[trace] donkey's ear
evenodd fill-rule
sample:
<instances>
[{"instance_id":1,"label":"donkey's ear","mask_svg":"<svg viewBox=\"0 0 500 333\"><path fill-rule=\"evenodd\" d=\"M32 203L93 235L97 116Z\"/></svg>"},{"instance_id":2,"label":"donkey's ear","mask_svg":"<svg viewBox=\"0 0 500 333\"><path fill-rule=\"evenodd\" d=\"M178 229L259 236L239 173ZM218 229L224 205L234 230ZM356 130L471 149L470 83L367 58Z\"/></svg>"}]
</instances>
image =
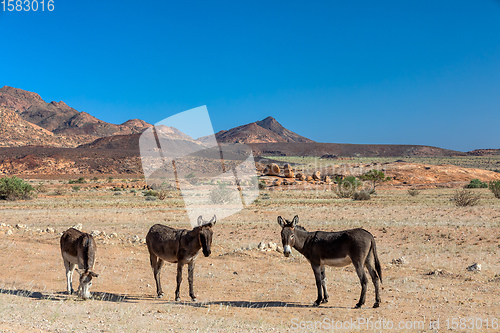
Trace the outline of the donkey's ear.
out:
<instances>
[{"instance_id":1,"label":"donkey's ear","mask_svg":"<svg viewBox=\"0 0 500 333\"><path fill-rule=\"evenodd\" d=\"M201 226L203 224L203 220L202 215L200 215L197 220L197 226Z\"/></svg>"},{"instance_id":2,"label":"donkey's ear","mask_svg":"<svg viewBox=\"0 0 500 333\"><path fill-rule=\"evenodd\" d=\"M82 275L82 272L77 268L75 268L75 271L80 275Z\"/></svg>"},{"instance_id":3,"label":"donkey's ear","mask_svg":"<svg viewBox=\"0 0 500 333\"><path fill-rule=\"evenodd\" d=\"M292 226L294 227L298 224L299 220L298 214L297 216L296 214L292 221Z\"/></svg>"},{"instance_id":4,"label":"donkey's ear","mask_svg":"<svg viewBox=\"0 0 500 333\"><path fill-rule=\"evenodd\" d=\"M216 221L216 216L214 213L214 215L208 224L211 224L212 226L215 225Z\"/></svg>"},{"instance_id":5,"label":"donkey's ear","mask_svg":"<svg viewBox=\"0 0 500 333\"><path fill-rule=\"evenodd\" d=\"M282 217L280 216L278 216L277 221L279 225L283 228L284 228L285 224L285 223Z\"/></svg>"},{"instance_id":6,"label":"donkey's ear","mask_svg":"<svg viewBox=\"0 0 500 333\"><path fill-rule=\"evenodd\" d=\"M100 275L91 271L89 271L90 275L93 277L97 277Z\"/></svg>"}]
</instances>

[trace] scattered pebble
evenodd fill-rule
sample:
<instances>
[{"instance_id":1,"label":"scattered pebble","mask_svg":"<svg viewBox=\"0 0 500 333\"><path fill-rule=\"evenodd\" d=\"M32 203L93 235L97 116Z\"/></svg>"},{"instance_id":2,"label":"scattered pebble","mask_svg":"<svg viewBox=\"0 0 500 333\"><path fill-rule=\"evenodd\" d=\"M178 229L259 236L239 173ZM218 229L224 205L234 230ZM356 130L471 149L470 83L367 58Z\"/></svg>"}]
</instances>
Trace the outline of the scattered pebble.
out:
<instances>
[{"instance_id":1,"label":"scattered pebble","mask_svg":"<svg viewBox=\"0 0 500 333\"><path fill-rule=\"evenodd\" d=\"M475 263L465 269L467 269L467 271L475 272L479 272L481 269L481 264Z\"/></svg>"}]
</instances>

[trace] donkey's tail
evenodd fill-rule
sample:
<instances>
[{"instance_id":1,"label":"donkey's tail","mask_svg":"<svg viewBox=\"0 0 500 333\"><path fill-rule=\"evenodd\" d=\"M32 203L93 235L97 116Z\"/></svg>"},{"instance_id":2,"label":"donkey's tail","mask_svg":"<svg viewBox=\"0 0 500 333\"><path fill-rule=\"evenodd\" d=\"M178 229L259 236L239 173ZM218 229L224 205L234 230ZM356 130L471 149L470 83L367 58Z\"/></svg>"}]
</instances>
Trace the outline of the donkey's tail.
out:
<instances>
[{"instance_id":1,"label":"donkey's tail","mask_svg":"<svg viewBox=\"0 0 500 333\"><path fill-rule=\"evenodd\" d=\"M377 252L376 248L376 244L374 238L372 238L371 245L375 263L375 268L380 279L381 284L382 282L382 274L381 267Z\"/></svg>"}]
</instances>

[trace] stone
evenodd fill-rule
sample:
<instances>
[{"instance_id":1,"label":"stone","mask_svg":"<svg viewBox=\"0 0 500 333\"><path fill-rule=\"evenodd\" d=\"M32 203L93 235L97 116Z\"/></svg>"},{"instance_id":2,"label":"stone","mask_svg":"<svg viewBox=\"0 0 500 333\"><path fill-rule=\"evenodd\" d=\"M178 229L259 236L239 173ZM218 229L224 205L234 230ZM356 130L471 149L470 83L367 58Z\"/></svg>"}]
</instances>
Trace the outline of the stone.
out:
<instances>
[{"instance_id":1,"label":"stone","mask_svg":"<svg viewBox=\"0 0 500 333\"><path fill-rule=\"evenodd\" d=\"M131 242L134 243L140 242L141 239L140 238L138 235L134 235L131 239Z\"/></svg>"},{"instance_id":2,"label":"stone","mask_svg":"<svg viewBox=\"0 0 500 333\"><path fill-rule=\"evenodd\" d=\"M278 178L274 180L273 184L274 186L278 186L282 185L283 181L281 178Z\"/></svg>"},{"instance_id":3,"label":"stone","mask_svg":"<svg viewBox=\"0 0 500 333\"><path fill-rule=\"evenodd\" d=\"M269 242L268 245L268 249L272 251L276 251L277 249L277 244L273 242Z\"/></svg>"},{"instance_id":4,"label":"stone","mask_svg":"<svg viewBox=\"0 0 500 333\"><path fill-rule=\"evenodd\" d=\"M8 230L7 230L5 234L8 235L12 235L13 233L14 232L10 229Z\"/></svg>"},{"instance_id":5,"label":"stone","mask_svg":"<svg viewBox=\"0 0 500 333\"><path fill-rule=\"evenodd\" d=\"M297 173L296 178L297 180L304 181L306 180L306 176L302 173Z\"/></svg>"},{"instance_id":6,"label":"stone","mask_svg":"<svg viewBox=\"0 0 500 333\"><path fill-rule=\"evenodd\" d=\"M306 176L305 181L309 182L313 181L313 177L309 176Z\"/></svg>"},{"instance_id":7,"label":"stone","mask_svg":"<svg viewBox=\"0 0 500 333\"><path fill-rule=\"evenodd\" d=\"M294 172L292 168L289 164L285 164L284 171L284 176L287 178L294 178L295 176Z\"/></svg>"},{"instance_id":8,"label":"stone","mask_svg":"<svg viewBox=\"0 0 500 333\"><path fill-rule=\"evenodd\" d=\"M96 237L102 234L101 233L101 232L97 230L92 230L90 234L92 235L90 236Z\"/></svg>"},{"instance_id":9,"label":"stone","mask_svg":"<svg viewBox=\"0 0 500 333\"><path fill-rule=\"evenodd\" d=\"M18 229L25 229L26 227L26 225L20 224L16 224L15 228Z\"/></svg>"},{"instance_id":10,"label":"stone","mask_svg":"<svg viewBox=\"0 0 500 333\"><path fill-rule=\"evenodd\" d=\"M278 176L280 173L280 168L276 163L272 163L268 165L264 171L265 174L267 175L274 176Z\"/></svg>"},{"instance_id":11,"label":"stone","mask_svg":"<svg viewBox=\"0 0 500 333\"><path fill-rule=\"evenodd\" d=\"M79 223L71 227L78 230L81 231L83 227L82 223Z\"/></svg>"},{"instance_id":12,"label":"stone","mask_svg":"<svg viewBox=\"0 0 500 333\"><path fill-rule=\"evenodd\" d=\"M55 232L54 228L50 227L48 227L47 229L46 227L46 232L49 233L55 233Z\"/></svg>"},{"instance_id":13,"label":"stone","mask_svg":"<svg viewBox=\"0 0 500 333\"><path fill-rule=\"evenodd\" d=\"M265 251L267 246L265 242L260 242L258 245L258 250L263 251Z\"/></svg>"},{"instance_id":14,"label":"stone","mask_svg":"<svg viewBox=\"0 0 500 333\"><path fill-rule=\"evenodd\" d=\"M315 180L320 180L321 178L321 172L319 171L317 171L312 174L312 178Z\"/></svg>"},{"instance_id":15,"label":"stone","mask_svg":"<svg viewBox=\"0 0 500 333\"><path fill-rule=\"evenodd\" d=\"M465 269L467 269L467 271L475 272L479 272L481 269L481 264L475 263Z\"/></svg>"},{"instance_id":16,"label":"stone","mask_svg":"<svg viewBox=\"0 0 500 333\"><path fill-rule=\"evenodd\" d=\"M393 265L401 265L408 264L409 262L406 258L402 257L401 257L397 259L393 259L392 262Z\"/></svg>"},{"instance_id":17,"label":"stone","mask_svg":"<svg viewBox=\"0 0 500 333\"><path fill-rule=\"evenodd\" d=\"M331 179L327 174L324 178L324 182L327 184L331 183Z\"/></svg>"},{"instance_id":18,"label":"stone","mask_svg":"<svg viewBox=\"0 0 500 333\"><path fill-rule=\"evenodd\" d=\"M111 238L117 238L118 236L119 235L115 232L113 232L108 236Z\"/></svg>"}]
</instances>

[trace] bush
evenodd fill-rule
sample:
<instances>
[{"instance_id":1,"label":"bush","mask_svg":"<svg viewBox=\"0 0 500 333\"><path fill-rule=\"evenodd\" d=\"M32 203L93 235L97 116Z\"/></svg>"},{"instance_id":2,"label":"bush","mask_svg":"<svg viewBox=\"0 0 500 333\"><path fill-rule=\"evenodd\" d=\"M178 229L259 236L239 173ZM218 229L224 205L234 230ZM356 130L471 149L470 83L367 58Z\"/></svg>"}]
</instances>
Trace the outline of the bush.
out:
<instances>
[{"instance_id":1,"label":"bush","mask_svg":"<svg viewBox=\"0 0 500 333\"><path fill-rule=\"evenodd\" d=\"M69 179L68 184L83 184L87 182L85 181L84 177L81 177L76 180L70 180Z\"/></svg>"},{"instance_id":2,"label":"bush","mask_svg":"<svg viewBox=\"0 0 500 333\"><path fill-rule=\"evenodd\" d=\"M490 181L489 186L488 186L490 190L494 195L496 198L500 199L500 181Z\"/></svg>"},{"instance_id":3,"label":"bush","mask_svg":"<svg viewBox=\"0 0 500 333\"><path fill-rule=\"evenodd\" d=\"M413 188L411 188L407 190L408 194L411 196L415 196L419 195L421 191L419 189Z\"/></svg>"},{"instance_id":4,"label":"bush","mask_svg":"<svg viewBox=\"0 0 500 333\"><path fill-rule=\"evenodd\" d=\"M194 178L196 177L194 172L192 172L186 175L185 176L186 179Z\"/></svg>"},{"instance_id":5,"label":"bush","mask_svg":"<svg viewBox=\"0 0 500 333\"><path fill-rule=\"evenodd\" d=\"M146 190L148 191L144 191L143 194L145 197L152 196L157 197L159 193L157 192L159 191L151 190Z\"/></svg>"},{"instance_id":6,"label":"bush","mask_svg":"<svg viewBox=\"0 0 500 333\"><path fill-rule=\"evenodd\" d=\"M452 199L454 202L456 206L464 207L467 206L473 206L478 204L480 200L480 196L475 194L470 190L466 189L458 189L455 193Z\"/></svg>"},{"instance_id":7,"label":"bush","mask_svg":"<svg viewBox=\"0 0 500 333\"><path fill-rule=\"evenodd\" d=\"M469 184L468 184L463 188L488 188L488 184L479 180L480 179L472 179Z\"/></svg>"},{"instance_id":8,"label":"bush","mask_svg":"<svg viewBox=\"0 0 500 333\"><path fill-rule=\"evenodd\" d=\"M0 199L3 200L29 199L32 197L35 190L31 185L27 183L23 180L14 176L11 178L4 178L0 179Z\"/></svg>"},{"instance_id":9,"label":"bush","mask_svg":"<svg viewBox=\"0 0 500 333\"><path fill-rule=\"evenodd\" d=\"M213 188L210 193L210 198L212 203L217 204L227 204L231 202L233 198L232 199L232 194L230 190L228 189L226 184L222 183L215 187Z\"/></svg>"},{"instance_id":10,"label":"bush","mask_svg":"<svg viewBox=\"0 0 500 333\"><path fill-rule=\"evenodd\" d=\"M74 191L78 191L82 188L79 186L73 186L72 189Z\"/></svg>"},{"instance_id":11,"label":"bush","mask_svg":"<svg viewBox=\"0 0 500 333\"><path fill-rule=\"evenodd\" d=\"M370 200L371 198L370 193L366 191L358 191L353 194L353 199L356 200Z\"/></svg>"}]
</instances>

